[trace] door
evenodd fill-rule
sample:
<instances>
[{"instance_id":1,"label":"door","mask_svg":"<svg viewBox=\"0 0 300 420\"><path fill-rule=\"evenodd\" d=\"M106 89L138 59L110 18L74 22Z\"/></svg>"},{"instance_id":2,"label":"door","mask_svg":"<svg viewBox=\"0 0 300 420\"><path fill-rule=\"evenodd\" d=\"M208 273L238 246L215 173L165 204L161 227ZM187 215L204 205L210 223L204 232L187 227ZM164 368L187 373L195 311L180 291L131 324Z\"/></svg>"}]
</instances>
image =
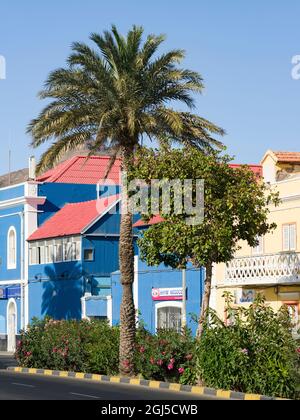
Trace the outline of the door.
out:
<instances>
[{"instance_id":1,"label":"door","mask_svg":"<svg viewBox=\"0 0 300 420\"><path fill-rule=\"evenodd\" d=\"M8 316L8 329L7 333L8 337L7 351L10 352L15 352L16 350L16 316L17 318L16 309L16 305L14 301L10 301L8 304L8 312L7 310Z\"/></svg>"}]
</instances>

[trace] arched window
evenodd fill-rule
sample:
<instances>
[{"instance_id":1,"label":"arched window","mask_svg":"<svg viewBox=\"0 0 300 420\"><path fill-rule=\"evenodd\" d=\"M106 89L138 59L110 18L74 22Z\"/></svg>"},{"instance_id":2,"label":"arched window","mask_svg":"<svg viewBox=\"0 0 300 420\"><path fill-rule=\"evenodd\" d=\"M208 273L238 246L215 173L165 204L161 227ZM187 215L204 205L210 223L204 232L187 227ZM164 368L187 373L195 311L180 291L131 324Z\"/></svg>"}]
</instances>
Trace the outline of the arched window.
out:
<instances>
[{"instance_id":1,"label":"arched window","mask_svg":"<svg viewBox=\"0 0 300 420\"><path fill-rule=\"evenodd\" d=\"M16 269L17 253L17 238L16 231L14 227L10 227L7 238L7 265L8 269Z\"/></svg>"}]
</instances>

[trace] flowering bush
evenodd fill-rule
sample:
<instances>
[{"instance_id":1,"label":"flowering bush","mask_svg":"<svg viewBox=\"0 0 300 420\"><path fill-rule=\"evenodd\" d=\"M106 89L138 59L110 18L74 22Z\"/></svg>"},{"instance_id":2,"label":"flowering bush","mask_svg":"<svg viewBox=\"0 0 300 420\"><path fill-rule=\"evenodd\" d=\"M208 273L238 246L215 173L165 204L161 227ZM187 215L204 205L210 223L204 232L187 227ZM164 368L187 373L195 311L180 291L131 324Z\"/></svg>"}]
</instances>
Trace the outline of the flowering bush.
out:
<instances>
[{"instance_id":1,"label":"flowering bush","mask_svg":"<svg viewBox=\"0 0 300 420\"><path fill-rule=\"evenodd\" d=\"M294 398L296 394L297 378L297 369L299 365L300 357L296 342L292 337L290 317L285 306L277 314L266 304L264 297L258 296L255 302L248 309L242 308L238 309L232 308L232 298L230 294L225 294L228 315L232 321L231 325L225 325L212 311L210 315L210 323L205 326L204 334L198 345L197 352L197 367L199 375L206 386L224 389L289 398Z\"/></svg>"},{"instance_id":2,"label":"flowering bush","mask_svg":"<svg viewBox=\"0 0 300 420\"><path fill-rule=\"evenodd\" d=\"M183 335L173 331L164 330L158 331L157 335L152 335L144 329L140 329L137 334L137 338L135 364L136 371L144 378L162 381L177 382L184 384L190 384L194 383L196 379L195 374L194 352L195 348L195 341L187 329Z\"/></svg>"},{"instance_id":3,"label":"flowering bush","mask_svg":"<svg viewBox=\"0 0 300 420\"><path fill-rule=\"evenodd\" d=\"M119 337L118 330L114 328L110 328L107 323L94 321L91 322L84 320L80 322L74 321L54 321L50 319L46 319L42 321L34 320L32 324L27 331L22 333L20 341L17 346L16 357L20 365L31 368L45 368L55 370L74 371L107 374L115 373L118 362Z\"/></svg>"}]
</instances>

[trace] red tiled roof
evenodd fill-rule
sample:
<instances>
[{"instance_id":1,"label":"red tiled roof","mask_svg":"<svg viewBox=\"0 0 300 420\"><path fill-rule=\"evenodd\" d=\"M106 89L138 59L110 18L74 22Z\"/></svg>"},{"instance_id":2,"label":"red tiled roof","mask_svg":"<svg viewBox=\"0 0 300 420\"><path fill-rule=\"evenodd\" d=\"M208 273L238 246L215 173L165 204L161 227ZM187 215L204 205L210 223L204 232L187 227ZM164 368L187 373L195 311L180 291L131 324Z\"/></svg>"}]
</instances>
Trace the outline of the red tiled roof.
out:
<instances>
[{"instance_id":1,"label":"red tiled roof","mask_svg":"<svg viewBox=\"0 0 300 420\"><path fill-rule=\"evenodd\" d=\"M279 162L294 163L299 163L300 161L300 152L288 152L277 151L273 152L277 158Z\"/></svg>"},{"instance_id":2,"label":"red tiled roof","mask_svg":"<svg viewBox=\"0 0 300 420\"><path fill-rule=\"evenodd\" d=\"M87 184L96 184L104 178L109 162L110 158L109 156L92 156L88 158L85 156L76 156L60 164L37 178L37 181L41 182L54 183ZM108 179L119 185L121 166L121 160L117 159L110 172Z\"/></svg>"},{"instance_id":3,"label":"red tiled roof","mask_svg":"<svg viewBox=\"0 0 300 420\"><path fill-rule=\"evenodd\" d=\"M119 195L114 195L102 199L66 205L52 217L48 220L31 235L27 240L30 241L68 236L79 234L93 222L95 221L107 212L119 199Z\"/></svg>"},{"instance_id":4,"label":"red tiled roof","mask_svg":"<svg viewBox=\"0 0 300 420\"><path fill-rule=\"evenodd\" d=\"M164 222L164 220L160 215L156 215L158 216L154 216L151 220L150 218L149 222L144 222L142 219L137 222L133 225L134 228L143 227L154 225Z\"/></svg>"},{"instance_id":5,"label":"red tiled roof","mask_svg":"<svg viewBox=\"0 0 300 420\"><path fill-rule=\"evenodd\" d=\"M260 177L264 176L263 175L263 169L262 165L252 165L248 164L244 166L248 166L251 171L256 175ZM242 166L243 165L237 164L230 164L229 166L234 169L234 168L238 168Z\"/></svg>"}]
</instances>

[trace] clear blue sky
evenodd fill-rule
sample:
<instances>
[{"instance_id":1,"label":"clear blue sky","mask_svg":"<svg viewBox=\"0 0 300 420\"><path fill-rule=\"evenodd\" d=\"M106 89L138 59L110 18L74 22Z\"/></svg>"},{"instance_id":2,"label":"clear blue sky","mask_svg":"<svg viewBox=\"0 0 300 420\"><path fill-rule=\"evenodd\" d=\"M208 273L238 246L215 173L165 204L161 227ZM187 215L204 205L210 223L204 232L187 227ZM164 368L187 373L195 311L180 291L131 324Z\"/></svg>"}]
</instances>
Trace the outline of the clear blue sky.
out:
<instances>
[{"instance_id":1,"label":"clear blue sky","mask_svg":"<svg viewBox=\"0 0 300 420\"><path fill-rule=\"evenodd\" d=\"M36 98L49 71L64 65L72 41L87 41L91 32L101 32L114 22L124 33L133 24L144 25L146 33L166 33L168 37L165 48L181 47L187 51L186 66L200 72L204 78L206 87L205 94L197 99L197 113L224 127L228 133L224 140L230 154L234 155L239 163L258 163L267 149L300 151L300 82L291 78L291 57L300 53L299 21L300 11L300 0L253 0L249 1L233 0L148 0L115 0L111 1L91 0L53 0L49 1L27 0L1 0L0 19L0 55L5 56L7 64L7 80L0 80L0 137L1 141L0 174L7 171L7 158L9 147L13 152L13 170L26 166L28 156L33 153L29 146L30 139L25 133L27 123L41 110L43 103ZM42 149L33 151L39 157Z\"/></svg>"}]
</instances>

